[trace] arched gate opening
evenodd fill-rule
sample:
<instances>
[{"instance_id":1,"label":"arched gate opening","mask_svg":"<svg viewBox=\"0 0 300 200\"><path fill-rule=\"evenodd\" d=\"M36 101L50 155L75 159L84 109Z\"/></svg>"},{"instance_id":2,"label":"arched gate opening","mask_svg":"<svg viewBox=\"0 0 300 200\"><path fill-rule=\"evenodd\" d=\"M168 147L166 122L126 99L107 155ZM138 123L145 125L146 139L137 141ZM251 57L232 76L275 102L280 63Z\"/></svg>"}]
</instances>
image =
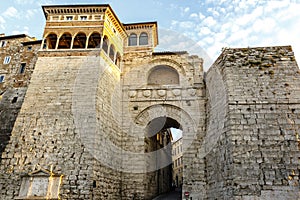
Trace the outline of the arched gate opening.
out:
<instances>
[{"instance_id":1,"label":"arched gate opening","mask_svg":"<svg viewBox=\"0 0 300 200\"><path fill-rule=\"evenodd\" d=\"M182 128L180 124L175 119L168 117L157 117L152 120L147 124L145 134L145 155L151 155L146 157L147 173L145 174L146 186L146 190L149 195L154 197L158 195L172 191L174 191L176 187L180 189L180 185L178 185L178 180L176 186L176 180L174 180L174 175L175 163L173 162L174 150L172 144L174 141L174 137L178 138L173 130L181 130Z\"/></svg>"}]
</instances>

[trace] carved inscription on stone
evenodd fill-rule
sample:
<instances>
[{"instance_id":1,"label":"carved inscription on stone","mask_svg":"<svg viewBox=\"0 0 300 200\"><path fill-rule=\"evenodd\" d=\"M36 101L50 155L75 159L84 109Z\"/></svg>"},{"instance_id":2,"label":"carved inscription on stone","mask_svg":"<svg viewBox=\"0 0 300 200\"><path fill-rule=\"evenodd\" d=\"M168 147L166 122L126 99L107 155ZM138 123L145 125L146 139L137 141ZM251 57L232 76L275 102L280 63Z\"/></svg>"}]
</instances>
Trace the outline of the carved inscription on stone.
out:
<instances>
[{"instance_id":1,"label":"carved inscription on stone","mask_svg":"<svg viewBox=\"0 0 300 200\"><path fill-rule=\"evenodd\" d=\"M59 188L61 179L60 176L54 174L45 170L41 170L31 173L30 173L26 176L22 177L22 181L19 196L14 199L33 199L31 198L38 199L59 199L58 195L59 193Z\"/></svg>"},{"instance_id":2,"label":"carved inscription on stone","mask_svg":"<svg viewBox=\"0 0 300 200\"><path fill-rule=\"evenodd\" d=\"M47 177L33 177L33 180L31 186L32 186L30 191L29 192L28 196L47 196L47 192L49 183L49 178Z\"/></svg>"}]
</instances>

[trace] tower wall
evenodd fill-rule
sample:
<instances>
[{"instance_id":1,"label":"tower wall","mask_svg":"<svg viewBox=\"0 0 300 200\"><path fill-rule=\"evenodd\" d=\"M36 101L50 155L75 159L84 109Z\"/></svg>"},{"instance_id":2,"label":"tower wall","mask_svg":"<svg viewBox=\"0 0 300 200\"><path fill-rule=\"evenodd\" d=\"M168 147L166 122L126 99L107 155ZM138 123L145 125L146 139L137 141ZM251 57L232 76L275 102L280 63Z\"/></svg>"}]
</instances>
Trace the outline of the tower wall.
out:
<instances>
[{"instance_id":1,"label":"tower wall","mask_svg":"<svg viewBox=\"0 0 300 200\"><path fill-rule=\"evenodd\" d=\"M218 89L213 87L213 78L207 79L209 93L213 93L213 97L221 99L226 110L226 115L220 130L216 129L212 134L216 135L218 140L206 159L207 163L207 180L208 186L207 191L209 199L221 198L230 199L296 199L300 198L299 189L299 131L300 125L299 117L300 79L299 70L290 46L277 47L248 48L240 49L225 49L208 73L207 77L211 77L218 72L218 81L224 90L220 94ZM215 98L209 98L211 106L209 113L214 113L218 105L212 106Z\"/></svg>"}]
</instances>

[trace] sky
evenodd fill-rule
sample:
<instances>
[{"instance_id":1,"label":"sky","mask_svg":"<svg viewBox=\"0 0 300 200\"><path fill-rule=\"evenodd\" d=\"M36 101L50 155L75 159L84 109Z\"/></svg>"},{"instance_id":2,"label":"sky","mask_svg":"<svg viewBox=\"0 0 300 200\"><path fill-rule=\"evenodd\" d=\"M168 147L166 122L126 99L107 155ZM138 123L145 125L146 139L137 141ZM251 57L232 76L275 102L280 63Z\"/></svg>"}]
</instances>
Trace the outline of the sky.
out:
<instances>
[{"instance_id":1,"label":"sky","mask_svg":"<svg viewBox=\"0 0 300 200\"><path fill-rule=\"evenodd\" d=\"M42 39L43 29L45 24L45 20L41 6L43 5L72 4L110 4L122 23L129 23L153 21L157 21L159 29L159 44L155 51L179 51L186 50L193 55L198 55L204 59L204 66L206 71L212 63L220 54L223 48L228 47L234 48L243 47L275 46L282 45L292 45L297 61L300 62L300 0L128 0L124 1L118 0L80 0L73 1L69 0L1 0L0 7L0 33L5 33L5 35L11 35L25 33L38 39Z\"/></svg>"}]
</instances>

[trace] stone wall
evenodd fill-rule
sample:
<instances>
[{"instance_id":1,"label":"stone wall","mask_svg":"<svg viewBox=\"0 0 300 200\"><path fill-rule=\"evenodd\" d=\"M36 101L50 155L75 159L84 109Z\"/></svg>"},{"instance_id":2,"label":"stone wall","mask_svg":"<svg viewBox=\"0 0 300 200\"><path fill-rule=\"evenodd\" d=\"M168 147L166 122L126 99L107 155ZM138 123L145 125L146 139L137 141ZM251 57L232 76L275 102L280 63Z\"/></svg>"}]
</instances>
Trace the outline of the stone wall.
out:
<instances>
[{"instance_id":1,"label":"stone wall","mask_svg":"<svg viewBox=\"0 0 300 200\"><path fill-rule=\"evenodd\" d=\"M118 83L119 75L116 67L111 69L105 60L105 55L99 56L99 50L95 54L84 56L76 56L60 57L58 53L40 53L32 79L19 115L15 124L10 141L2 156L0 185L1 185L0 199L13 199L18 196L22 174L31 172L40 168L50 170L63 176L60 192L61 199L120 199L121 173L110 167L106 161L115 162L114 152L102 146L108 138L118 144L120 140L117 128L113 126L114 118L112 110L118 110L118 105L112 106L111 101L112 96L118 98L118 94L112 95L116 92L113 86ZM105 160L99 159L105 154ZM119 167L122 163L116 163ZM89 129L84 130L88 125Z\"/></svg>"},{"instance_id":2,"label":"stone wall","mask_svg":"<svg viewBox=\"0 0 300 200\"><path fill-rule=\"evenodd\" d=\"M300 98L300 73L290 46L279 47L246 48L238 49L225 49L208 73L208 77L218 71L223 81L222 87L226 89L225 93L227 100L225 107L227 110L225 122L216 145L208 155L206 159L207 168L208 198L213 199L217 198L228 199L299 199L299 134L300 122L299 118ZM217 99L222 94L215 93ZM215 102L211 98L208 102ZM219 131L214 131L217 136ZM209 92L214 93L214 89Z\"/></svg>"},{"instance_id":3,"label":"stone wall","mask_svg":"<svg viewBox=\"0 0 300 200\"><path fill-rule=\"evenodd\" d=\"M17 35L13 36L0 37L0 41L5 42L5 46L0 48L0 75L4 75L4 81L0 85L0 152L0 156L5 148L9 140L11 132L17 116L22 105L31 76L34 69L37 58L37 52L40 48L40 41L36 41L32 38L25 35ZM10 56L10 62L4 65L4 60L6 56ZM20 72L21 64L25 65L24 71Z\"/></svg>"}]
</instances>

